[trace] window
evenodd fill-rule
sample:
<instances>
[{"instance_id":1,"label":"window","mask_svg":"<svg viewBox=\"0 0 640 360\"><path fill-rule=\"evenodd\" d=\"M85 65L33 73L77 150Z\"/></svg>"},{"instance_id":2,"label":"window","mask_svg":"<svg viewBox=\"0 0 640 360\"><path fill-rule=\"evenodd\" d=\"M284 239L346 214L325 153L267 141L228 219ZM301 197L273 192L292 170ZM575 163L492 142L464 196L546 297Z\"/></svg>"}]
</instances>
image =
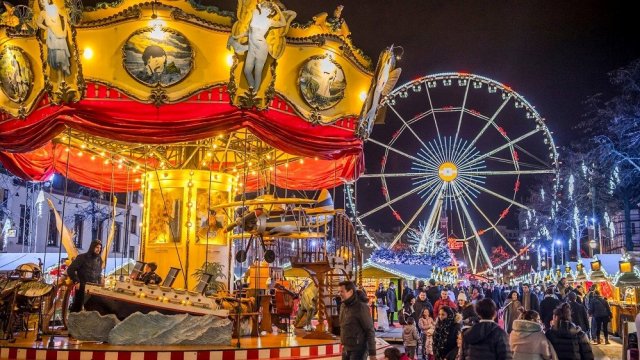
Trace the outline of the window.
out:
<instances>
[{"instance_id":1,"label":"window","mask_svg":"<svg viewBox=\"0 0 640 360\"><path fill-rule=\"evenodd\" d=\"M75 216L74 228L74 232L75 236L74 242L77 249L81 249L82 248L83 236L84 220L84 216L77 214Z\"/></svg>"},{"instance_id":2,"label":"window","mask_svg":"<svg viewBox=\"0 0 640 360\"><path fill-rule=\"evenodd\" d=\"M137 234L138 223L138 219L136 215L131 215L130 220L130 233L135 235L136 234Z\"/></svg>"},{"instance_id":3,"label":"window","mask_svg":"<svg viewBox=\"0 0 640 360\"><path fill-rule=\"evenodd\" d=\"M115 225L115 230L113 242L113 253L117 253L121 252L121 243L122 227L122 223L120 222L116 222Z\"/></svg>"},{"instance_id":4,"label":"window","mask_svg":"<svg viewBox=\"0 0 640 360\"><path fill-rule=\"evenodd\" d=\"M129 246L129 252L128 257L132 259L135 259L136 258L135 253L135 246Z\"/></svg>"},{"instance_id":5,"label":"window","mask_svg":"<svg viewBox=\"0 0 640 360\"><path fill-rule=\"evenodd\" d=\"M9 190L7 189L0 189L0 207L5 208L9 207L8 206Z\"/></svg>"},{"instance_id":6,"label":"window","mask_svg":"<svg viewBox=\"0 0 640 360\"><path fill-rule=\"evenodd\" d=\"M636 224L633 222L631 222L631 233L632 235L636 234Z\"/></svg>"},{"instance_id":7,"label":"window","mask_svg":"<svg viewBox=\"0 0 640 360\"><path fill-rule=\"evenodd\" d=\"M139 201L139 193L138 191L134 191L133 193L132 191L131 197L132 195L132 199L131 202L134 203L138 203Z\"/></svg>"},{"instance_id":8,"label":"window","mask_svg":"<svg viewBox=\"0 0 640 360\"><path fill-rule=\"evenodd\" d=\"M49 212L49 223L47 239L47 246L51 246L53 247L57 246L58 242L58 230L57 230L55 213L52 209Z\"/></svg>"}]
</instances>

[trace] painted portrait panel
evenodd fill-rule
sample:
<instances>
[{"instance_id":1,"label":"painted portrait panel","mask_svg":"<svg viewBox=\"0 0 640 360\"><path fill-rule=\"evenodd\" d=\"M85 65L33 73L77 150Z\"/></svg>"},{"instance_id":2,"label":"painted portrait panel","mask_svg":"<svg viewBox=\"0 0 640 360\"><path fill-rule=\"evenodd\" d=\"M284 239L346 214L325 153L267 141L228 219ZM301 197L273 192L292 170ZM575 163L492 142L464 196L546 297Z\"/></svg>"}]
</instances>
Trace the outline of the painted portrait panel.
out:
<instances>
[{"instance_id":1,"label":"painted portrait panel","mask_svg":"<svg viewBox=\"0 0 640 360\"><path fill-rule=\"evenodd\" d=\"M196 242L201 243L206 243L207 241L211 244L226 244L225 236L223 231L224 227L229 221L225 213L224 209L218 209L210 212L209 208L224 204L228 202L228 193L215 190L197 189L196 207L197 225Z\"/></svg>"},{"instance_id":2,"label":"painted portrait panel","mask_svg":"<svg viewBox=\"0 0 640 360\"><path fill-rule=\"evenodd\" d=\"M22 102L27 99L30 93L34 79L31 64L27 56L22 49L15 47L6 47L0 53L0 87L5 95L14 102Z\"/></svg>"},{"instance_id":3,"label":"painted portrait panel","mask_svg":"<svg viewBox=\"0 0 640 360\"><path fill-rule=\"evenodd\" d=\"M150 192L150 200L151 202L149 218L149 243L154 244L164 244L176 242L180 242L182 223L181 219L183 198L183 188L164 188L161 194L161 189L152 189Z\"/></svg>"},{"instance_id":4,"label":"painted portrait panel","mask_svg":"<svg viewBox=\"0 0 640 360\"><path fill-rule=\"evenodd\" d=\"M329 56L313 57L304 63L301 69L299 79L299 89L305 101L313 108L319 110L326 110L336 105L339 101L343 99L346 86L346 81L344 73L340 65Z\"/></svg>"},{"instance_id":5,"label":"painted portrait panel","mask_svg":"<svg viewBox=\"0 0 640 360\"><path fill-rule=\"evenodd\" d=\"M128 39L123 48L124 66L127 72L138 81L148 86L162 86L167 87L182 81L190 72L193 65L193 50L188 40L181 33L165 28L148 28L137 31Z\"/></svg>"}]
</instances>

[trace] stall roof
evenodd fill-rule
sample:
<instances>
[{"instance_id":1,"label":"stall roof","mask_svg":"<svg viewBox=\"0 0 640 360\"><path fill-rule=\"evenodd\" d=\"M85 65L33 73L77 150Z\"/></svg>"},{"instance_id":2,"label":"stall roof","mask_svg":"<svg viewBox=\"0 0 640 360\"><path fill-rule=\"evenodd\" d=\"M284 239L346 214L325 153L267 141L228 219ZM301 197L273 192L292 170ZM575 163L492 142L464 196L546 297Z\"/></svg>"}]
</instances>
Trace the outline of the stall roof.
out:
<instances>
[{"instance_id":1,"label":"stall roof","mask_svg":"<svg viewBox=\"0 0 640 360\"><path fill-rule=\"evenodd\" d=\"M432 267L431 265L419 265L397 264L392 265L376 263L376 262L369 261L363 265L364 277L366 277L365 272L378 270L400 278L411 280L424 279L428 279L431 277Z\"/></svg>"},{"instance_id":2,"label":"stall roof","mask_svg":"<svg viewBox=\"0 0 640 360\"><path fill-rule=\"evenodd\" d=\"M622 254L599 254L595 256L601 261L602 267L605 271L608 276L614 276L619 270L619 262L622 258ZM590 267L587 268L590 269Z\"/></svg>"}]
</instances>

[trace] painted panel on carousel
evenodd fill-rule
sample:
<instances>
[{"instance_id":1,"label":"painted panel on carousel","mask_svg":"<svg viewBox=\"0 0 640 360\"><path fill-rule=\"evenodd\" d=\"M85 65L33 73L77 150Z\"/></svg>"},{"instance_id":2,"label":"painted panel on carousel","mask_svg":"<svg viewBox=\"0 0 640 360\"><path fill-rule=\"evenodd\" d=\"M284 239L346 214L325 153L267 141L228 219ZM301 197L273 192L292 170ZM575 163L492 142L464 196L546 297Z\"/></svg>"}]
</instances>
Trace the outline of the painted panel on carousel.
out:
<instances>
[{"instance_id":1,"label":"painted panel on carousel","mask_svg":"<svg viewBox=\"0 0 640 360\"><path fill-rule=\"evenodd\" d=\"M285 9L280 2L251 0L242 0L238 2L237 15L237 20L234 24L226 46L233 50L235 54L228 88L232 99L232 103L240 107L264 109L275 94L274 86L277 62L284 52L286 44L285 36L291 23L296 16L295 12Z\"/></svg>"},{"instance_id":2,"label":"painted panel on carousel","mask_svg":"<svg viewBox=\"0 0 640 360\"><path fill-rule=\"evenodd\" d=\"M31 92L34 79L31 63L26 53L20 48L11 46L3 49L0 53L0 87L5 95L11 100L17 103L21 103L25 101Z\"/></svg>"},{"instance_id":3,"label":"painted panel on carousel","mask_svg":"<svg viewBox=\"0 0 640 360\"><path fill-rule=\"evenodd\" d=\"M396 55L395 51L402 48L392 46L384 51L380 55L375 74L364 105L362 111L359 124L357 130L357 134L362 138L368 138L371 133L374 123L383 123L385 113L384 109L379 106L384 97L392 91L398 80L401 72L401 68L396 68L396 60L402 55Z\"/></svg>"},{"instance_id":4,"label":"painted panel on carousel","mask_svg":"<svg viewBox=\"0 0 640 360\"><path fill-rule=\"evenodd\" d=\"M136 80L150 87L159 86L166 87L171 86L183 80L190 72L193 66L193 50L188 40L180 33L174 30L166 28L156 27L152 28L146 28L136 32L127 40L123 48L123 64L127 72Z\"/></svg>"},{"instance_id":5,"label":"painted panel on carousel","mask_svg":"<svg viewBox=\"0 0 640 360\"><path fill-rule=\"evenodd\" d=\"M329 55L312 57L303 64L301 68L298 83L299 89L304 99L310 106L316 110L325 110L333 107L344 98L346 86L346 81L344 72L340 65Z\"/></svg>"},{"instance_id":6,"label":"painted panel on carousel","mask_svg":"<svg viewBox=\"0 0 640 360\"><path fill-rule=\"evenodd\" d=\"M44 68L45 80L48 84L51 99L53 103L72 102L80 100L84 87L84 83L77 48L75 44L75 29L70 20L69 11L77 9L67 9L64 2L59 0L39 0L36 9L36 25L40 31L38 36L41 46L41 52ZM78 19L79 15L74 17Z\"/></svg>"}]
</instances>

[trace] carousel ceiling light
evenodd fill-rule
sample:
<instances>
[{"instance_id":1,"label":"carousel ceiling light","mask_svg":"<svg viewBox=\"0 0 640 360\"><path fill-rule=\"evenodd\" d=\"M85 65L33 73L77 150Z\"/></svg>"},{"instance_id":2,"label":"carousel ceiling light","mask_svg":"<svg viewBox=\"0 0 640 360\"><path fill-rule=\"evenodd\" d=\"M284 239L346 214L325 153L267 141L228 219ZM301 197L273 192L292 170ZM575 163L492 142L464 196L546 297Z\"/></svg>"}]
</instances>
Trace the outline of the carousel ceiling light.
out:
<instances>
[{"instance_id":1,"label":"carousel ceiling light","mask_svg":"<svg viewBox=\"0 0 640 360\"><path fill-rule=\"evenodd\" d=\"M366 100L367 96L367 92L363 91L361 91L359 95L359 99L364 102Z\"/></svg>"},{"instance_id":2,"label":"carousel ceiling light","mask_svg":"<svg viewBox=\"0 0 640 360\"><path fill-rule=\"evenodd\" d=\"M233 55L232 53L228 53L226 56L226 62L227 66L231 67L233 65L234 59Z\"/></svg>"},{"instance_id":3,"label":"carousel ceiling light","mask_svg":"<svg viewBox=\"0 0 640 360\"><path fill-rule=\"evenodd\" d=\"M94 54L93 49L88 47L84 49L83 54L84 59L89 60L90 60L93 58Z\"/></svg>"},{"instance_id":4,"label":"carousel ceiling light","mask_svg":"<svg viewBox=\"0 0 640 360\"><path fill-rule=\"evenodd\" d=\"M97 158L95 157L97 156L93 155L90 157L91 161L93 161Z\"/></svg>"}]
</instances>

